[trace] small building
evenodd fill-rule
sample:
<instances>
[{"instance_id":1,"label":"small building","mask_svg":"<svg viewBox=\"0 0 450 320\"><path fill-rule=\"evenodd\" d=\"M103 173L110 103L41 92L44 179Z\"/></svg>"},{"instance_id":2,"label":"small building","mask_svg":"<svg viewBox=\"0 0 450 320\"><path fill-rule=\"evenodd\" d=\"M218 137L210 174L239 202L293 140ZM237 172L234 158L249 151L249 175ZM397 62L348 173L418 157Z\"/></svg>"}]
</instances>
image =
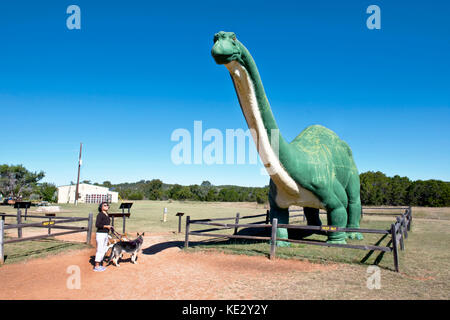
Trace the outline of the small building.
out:
<instances>
[{"instance_id":1,"label":"small building","mask_svg":"<svg viewBox=\"0 0 450 320\"><path fill-rule=\"evenodd\" d=\"M87 184L81 183L79 186L79 196L78 203L99 203L103 202L116 203L118 202L118 192L111 191L106 187ZM68 185L64 186L58 186L58 203L75 203L75 197L76 185Z\"/></svg>"}]
</instances>

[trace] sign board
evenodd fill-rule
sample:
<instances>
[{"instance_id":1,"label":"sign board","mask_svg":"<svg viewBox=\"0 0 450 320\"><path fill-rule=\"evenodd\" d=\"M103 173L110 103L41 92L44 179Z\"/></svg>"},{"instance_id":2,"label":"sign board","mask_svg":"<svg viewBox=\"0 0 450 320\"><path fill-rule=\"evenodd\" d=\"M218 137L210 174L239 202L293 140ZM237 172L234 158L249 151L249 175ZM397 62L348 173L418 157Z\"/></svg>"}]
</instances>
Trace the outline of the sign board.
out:
<instances>
[{"instance_id":1,"label":"sign board","mask_svg":"<svg viewBox=\"0 0 450 320\"><path fill-rule=\"evenodd\" d=\"M29 208L31 206L31 202L15 202L14 207L15 208Z\"/></svg>"},{"instance_id":2,"label":"sign board","mask_svg":"<svg viewBox=\"0 0 450 320\"><path fill-rule=\"evenodd\" d=\"M323 231L337 231L338 228L333 226L321 226L320 230Z\"/></svg>"},{"instance_id":3,"label":"sign board","mask_svg":"<svg viewBox=\"0 0 450 320\"><path fill-rule=\"evenodd\" d=\"M133 203L131 202L123 202L125 203L121 203L119 207L119 209L128 209L132 207Z\"/></svg>"}]
</instances>

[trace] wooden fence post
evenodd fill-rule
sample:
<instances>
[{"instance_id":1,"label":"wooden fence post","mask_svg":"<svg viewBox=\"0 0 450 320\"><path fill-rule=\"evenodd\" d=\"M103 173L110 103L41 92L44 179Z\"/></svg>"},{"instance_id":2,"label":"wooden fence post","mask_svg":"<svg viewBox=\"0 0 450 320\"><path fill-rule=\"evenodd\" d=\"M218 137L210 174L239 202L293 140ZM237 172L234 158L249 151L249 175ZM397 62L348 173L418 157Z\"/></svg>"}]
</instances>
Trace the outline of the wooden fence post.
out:
<instances>
[{"instance_id":1,"label":"wooden fence post","mask_svg":"<svg viewBox=\"0 0 450 320\"><path fill-rule=\"evenodd\" d=\"M240 216L240 214L238 213L236 213L235 223L236 225L239 224ZM238 231L238 227L236 226L235 225L234 234L235 235L236 235Z\"/></svg>"},{"instance_id":2,"label":"wooden fence post","mask_svg":"<svg viewBox=\"0 0 450 320\"><path fill-rule=\"evenodd\" d=\"M409 206L408 211L409 218L408 221L409 219L408 228L407 227L408 231L411 231L412 218L412 211L411 206Z\"/></svg>"},{"instance_id":3,"label":"wooden fence post","mask_svg":"<svg viewBox=\"0 0 450 320\"><path fill-rule=\"evenodd\" d=\"M0 222L0 264L3 264L4 262L4 222L3 218Z\"/></svg>"},{"instance_id":4,"label":"wooden fence post","mask_svg":"<svg viewBox=\"0 0 450 320\"><path fill-rule=\"evenodd\" d=\"M404 239L403 241L404 236L403 231L403 227L404 217L401 218L397 217L396 220L397 220L398 228L398 232L400 236L400 240L399 242L400 246L400 250L404 251Z\"/></svg>"},{"instance_id":5,"label":"wooden fence post","mask_svg":"<svg viewBox=\"0 0 450 320\"><path fill-rule=\"evenodd\" d=\"M50 216L48 219L48 235L51 235L51 223L52 219Z\"/></svg>"},{"instance_id":6,"label":"wooden fence post","mask_svg":"<svg viewBox=\"0 0 450 320\"><path fill-rule=\"evenodd\" d=\"M406 240L408 238L408 234L409 218L409 212L407 209L404 215L404 216L403 233Z\"/></svg>"},{"instance_id":7,"label":"wooden fence post","mask_svg":"<svg viewBox=\"0 0 450 320\"><path fill-rule=\"evenodd\" d=\"M91 237L93 225L93 213L90 212L88 218L87 234L86 243L89 244L90 244L91 240Z\"/></svg>"},{"instance_id":8,"label":"wooden fence post","mask_svg":"<svg viewBox=\"0 0 450 320\"><path fill-rule=\"evenodd\" d=\"M272 221L272 226L271 239L270 258L271 259L275 258L276 245L277 237L276 238L277 230L277 218L274 218Z\"/></svg>"},{"instance_id":9,"label":"wooden fence post","mask_svg":"<svg viewBox=\"0 0 450 320\"><path fill-rule=\"evenodd\" d=\"M185 248L188 248L189 242L189 232L190 220L190 216L187 216L186 219L186 224L185 241Z\"/></svg>"},{"instance_id":10,"label":"wooden fence post","mask_svg":"<svg viewBox=\"0 0 450 320\"><path fill-rule=\"evenodd\" d=\"M393 250L393 254L395 271L398 272L399 272L399 264L397 243L396 230L395 224L392 224L391 227L391 231Z\"/></svg>"},{"instance_id":11,"label":"wooden fence post","mask_svg":"<svg viewBox=\"0 0 450 320\"><path fill-rule=\"evenodd\" d=\"M21 211L19 208L17 211L17 224L21 224ZM22 238L22 228L20 227L18 227L18 238Z\"/></svg>"},{"instance_id":12,"label":"wooden fence post","mask_svg":"<svg viewBox=\"0 0 450 320\"><path fill-rule=\"evenodd\" d=\"M270 221L270 212L268 209L266 212L266 223L267 225Z\"/></svg>"}]
</instances>

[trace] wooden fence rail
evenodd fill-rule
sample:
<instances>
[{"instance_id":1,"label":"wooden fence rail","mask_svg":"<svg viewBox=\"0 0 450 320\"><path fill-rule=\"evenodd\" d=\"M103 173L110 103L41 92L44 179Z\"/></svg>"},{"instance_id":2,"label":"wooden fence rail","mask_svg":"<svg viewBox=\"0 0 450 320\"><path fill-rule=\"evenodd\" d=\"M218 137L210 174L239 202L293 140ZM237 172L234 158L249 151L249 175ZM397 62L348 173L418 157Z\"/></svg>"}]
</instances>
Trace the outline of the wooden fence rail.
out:
<instances>
[{"instance_id":1,"label":"wooden fence rail","mask_svg":"<svg viewBox=\"0 0 450 320\"><path fill-rule=\"evenodd\" d=\"M28 216L28 218L38 218L45 219L44 221L29 223L21 223L21 214L15 215L9 215L0 213L1 218L0 223L0 264L4 264L4 244L14 243L26 241L35 240L51 237L82 232L87 232L86 243L90 245L93 225L93 214L90 212L88 218L72 217L39 216ZM42 235L27 237L22 237L22 229L27 227L40 228L47 228L49 233ZM10 229L18 229L18 238L5 239L5 231ZM79 222L82 221L87 221L87 227L71 226L63 226L58 224L74 222ZM18 223L14 224L5 224L5 217L16 217ZM70 230L56 233L51 233L51 229Z\"/></svg>"},{"instance_id":2,"label":"wooden fence rail","mask_svg":"<svg viewBox=\"0 0 450 320\"><path fill-rule=\"evenodd\" d=\"M263 216L265 214L242 217L238 214L232 218L201 219L197 220L191 220L190 216L186 217L185 247L189 247L189 235L223 238L258 240L270 241L270 259L274 258L276 254L276 240L289 242L322 246L347 248L364 250L388 252L393 252L395 272L399 272L399 268L398 247L400 246L400 250L404 250L405 246L404 240L409 236L407 232L411 230L412 216L412 210L409 206L402 215L396 218L396 222L391 225L390 229L368 229L342 228L331 226L317 226L284 224L279 224L276 218L272 219L272 224L268 224L268 211L265 215L266 219L265 223L257 223L239 224L240 219L253 218ZM276 236L278 228L295 229L328 232L355 232L375 234L382 234L383 238L390 234L391 240L387 246L371 245L341 244L335 244L317 240L277 239ZM237 235L238 228L271 228L271 237L243 235ZM189 226L192 224L220 227L214 228L191 231ZM208 232L235 228L233 235L227 234L208 233ZM233 220L234 219L236 223L222 223L217 221Z\"/></svg>"}]
</instances>

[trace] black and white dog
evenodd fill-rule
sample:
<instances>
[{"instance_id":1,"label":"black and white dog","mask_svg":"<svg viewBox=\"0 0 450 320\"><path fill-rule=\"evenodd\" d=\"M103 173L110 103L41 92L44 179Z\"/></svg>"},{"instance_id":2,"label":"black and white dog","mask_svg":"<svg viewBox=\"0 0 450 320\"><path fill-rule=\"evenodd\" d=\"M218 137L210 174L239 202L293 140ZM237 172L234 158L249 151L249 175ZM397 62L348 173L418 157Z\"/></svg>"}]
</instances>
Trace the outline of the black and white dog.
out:
<instances>
[{"instance_id":1,"label":"black and white dog","mask_svg":"<svg viewBox=\"0 0 450 320\"><path fill-rule=\"evenodd\" d=\"M145 232L141 234L137 233L138 237L134 240L130 241L120 241L113 245L112 249L111 254L108 260L108 265L112 260L115 266L119 267L119 260L122 256L124 252L131 254L131 260L133 264L136 264L137 255L142 246L143 242L143 237Z\"/></svg>"}]
</instances>

